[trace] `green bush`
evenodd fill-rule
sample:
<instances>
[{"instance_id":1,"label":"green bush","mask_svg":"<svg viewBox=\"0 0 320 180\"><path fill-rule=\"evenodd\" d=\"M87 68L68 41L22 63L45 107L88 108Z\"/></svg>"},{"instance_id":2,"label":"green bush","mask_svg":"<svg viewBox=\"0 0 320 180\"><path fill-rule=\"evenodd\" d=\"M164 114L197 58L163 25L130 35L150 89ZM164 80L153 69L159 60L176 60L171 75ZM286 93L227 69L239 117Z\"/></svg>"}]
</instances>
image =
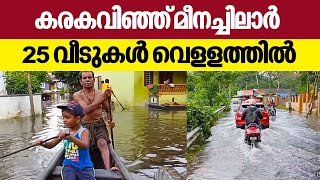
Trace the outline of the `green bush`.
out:
<instances>
[{"instance_id":1,"label":"green bush","mask_svg":"<svg viewBox=\"0 0 320 180\"><path fill-rule=\"evenodd\" d=\"M11 71L5 73L5 77L6 89L8 94L28 94L28 87L27 72L21 71ZM37 72L30 72L30 76L32 87L32 92L35 93L40 93L42 92L41 83L44 82L48 82L49 80L47 72L41 72L35 71Z\"/></svg>"},{"instance_id":2,"label":"green bush","mask_svg":"<svg viewBox=\"0 0 320 180\"><path fill-rule=\"evenodd\" d=\"M80 77L79 75L80 71L55 71L51 73L56 76L55 77L61 80L63 83L68 84L68 93L72 94L77 91L81 89L82 88L80 82L79 83Z\"/></svg>"},{"instance_id":3,"label":"green bush","mask_svg":"<svg viewBox=\"0 0 320 180\"><path fill-rule=\"evenodd\" d=\"M64 87L60 90L59 94L62 95L66 94L65 93L65 91Z\"/></svg>"},{"instance_id":4,"label":"green bush","mask_svg":"<svg viewBox=\"0 0 320 180\"><path fill-rule=\"evenodd\" d=\"M206 139L211 136L211 128L219 118L220 114L214 112L222 106L227 106L227 110L229 110L230 100L227 93L228 91L227 86L218 83L224 82L221 80L219 81L215 78L222 78L222 74L213 72L196 72L188 74L188 85L187 83L188 91L188 98L187 124L187 129L189 133L191 131L202 124L202 128L203 138Z\"/></svg>"}]
</instances>

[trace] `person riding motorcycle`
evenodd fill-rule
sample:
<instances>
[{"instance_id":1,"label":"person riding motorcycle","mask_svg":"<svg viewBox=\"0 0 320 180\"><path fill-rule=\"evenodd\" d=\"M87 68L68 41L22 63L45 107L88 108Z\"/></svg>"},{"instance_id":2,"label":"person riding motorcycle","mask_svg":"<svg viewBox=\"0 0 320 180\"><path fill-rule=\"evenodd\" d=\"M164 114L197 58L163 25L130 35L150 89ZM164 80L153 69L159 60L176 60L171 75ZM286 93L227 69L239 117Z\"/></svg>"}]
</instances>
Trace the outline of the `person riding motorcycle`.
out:
<instances>
[{"instance_id":1,"label":"person riding motorcycle","mask_svg":"<svg viewBox=\"0 0 320 180\"><path fill-rule=\"evenodd\" d=\"M272 98L268 105L269 109L268 108L268 112L271 110L272 106L276 115L276 110L275 106L276 106L274 102L273 103L273 99Z\"/></svg>"},{"instance_id":2,"label":"person riding motorcycle","mask_svg":"<svg viewBox=\"0 0 320 180\"><path fill-rule=\"evenodd\" d=\"M256 101L254 99L250 99L248 100L249 104L249 107L245 109L242 115L241 119L244 119L246 121L245 128L245 130L250 123L256 123L259 127L261 131L262 127L261 129L261 123L260 121L263 117L261 112L256 106ZM245 136L245 141L247 141L246 137Z\"/></svg>"}]
</instances>

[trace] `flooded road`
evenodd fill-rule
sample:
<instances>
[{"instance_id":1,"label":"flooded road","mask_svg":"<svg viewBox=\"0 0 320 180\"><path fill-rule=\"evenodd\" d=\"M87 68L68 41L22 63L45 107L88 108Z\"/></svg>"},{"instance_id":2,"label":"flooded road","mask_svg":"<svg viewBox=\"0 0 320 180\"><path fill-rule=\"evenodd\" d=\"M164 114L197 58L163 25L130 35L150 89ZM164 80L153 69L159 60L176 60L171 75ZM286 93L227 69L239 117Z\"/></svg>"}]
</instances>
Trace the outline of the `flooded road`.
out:
<instances>
[{"instance_id":1,"label":"flooded road","mask_svg":"<svg viewBox=\"0 0 320 180\"><path fill-rule=\"evenodd\" d=\"M144 107L138 108L131 108L121 111L121 107L117 107L113 114L116 125L114 129L115 150L129 170L135 179L152 179L159 166L166 165L173 166L177 171L182 173L186 171L186 160L185 156L186 138L186 112L174 112L152 111ZM0 120L0 156L28 146L32 142L40 138L49 138L56 135L63 126L61 118L61 110L56 108L57 104L54 102L46 102L46 113L42 117L38 117L34 119L28 118ZM58 146L52 149L48 149L41 147L34 147L2 159L0 159L0 174L1 180L26 179L35 179L39 173L41 173L49 163L51 159L62 146L60 143Z\"/></svg>"},{"instance_id":2,"label":"flooded road","mask_svg":"<svg viewBox=\"0 0 320 180\"><path fill-rule=\"evenodd\" d=\"M231 180L235 179L240 180L253 180L257 179L261 180L292 179L307 179L309 180L316 179L316 173L320 168L320 119L306 119L300 115L281 110L277 110L277 116L275 121L270 121L270 128L262 131L262 141L257 148L251 149L248 145L244 143L244 129L235 129L235 112L231 112L228 116L219 120L217 126L212 127L212 137L209 138L204 152L200 155L198 164L190 168L190 174L188 179L218 179Z\"/></svg>"}]
</instances>

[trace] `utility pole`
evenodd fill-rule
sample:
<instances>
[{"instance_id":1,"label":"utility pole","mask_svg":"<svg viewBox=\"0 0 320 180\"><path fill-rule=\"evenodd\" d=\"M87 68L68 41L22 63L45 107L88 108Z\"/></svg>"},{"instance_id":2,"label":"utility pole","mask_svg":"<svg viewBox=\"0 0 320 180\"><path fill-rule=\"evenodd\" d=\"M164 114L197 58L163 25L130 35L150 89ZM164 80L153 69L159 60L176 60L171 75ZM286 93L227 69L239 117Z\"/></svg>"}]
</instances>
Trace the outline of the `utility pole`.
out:
<instances>
[{"instance_id":1,"label":"utility pole","mask_svg":"<svg viewBox=\"0 0 320 180\"><path fill-rule=\"evenodd\" d=\"M291 99L291 90L290 90L288 98L288 99L289 112L290 114L292 110Z\"/></svg>"},{"instance_id":2,"label":"utility pole","mask_svg":"<svg viewBox=\"0 0 320 180\"><path fill-rule=\"evenodd\" d=\"M30 75L30 71L27 71L28 86L29 98L30 100L31 114L32 117L35 117L34 103L33 100L32 85Z\"/></svg>"}]
</instances>

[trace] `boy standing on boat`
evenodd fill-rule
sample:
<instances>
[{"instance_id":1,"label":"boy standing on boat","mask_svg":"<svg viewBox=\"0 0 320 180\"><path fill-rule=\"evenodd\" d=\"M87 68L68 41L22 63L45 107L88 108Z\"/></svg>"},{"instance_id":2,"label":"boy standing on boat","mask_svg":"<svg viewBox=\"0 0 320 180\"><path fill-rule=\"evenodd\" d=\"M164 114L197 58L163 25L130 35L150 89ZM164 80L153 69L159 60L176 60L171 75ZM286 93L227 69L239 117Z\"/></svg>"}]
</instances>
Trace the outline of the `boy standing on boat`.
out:
<instances>
[{"instance_id":1,"label":"boy standing on boat","mask_svg":"<svg viewBox=\"0 0 320 180\"><path fill-rule=\"evenodd\" d=\"M90 72L80 72L80 82L83 88L77 92L73 95L73 99L81 105L84 110L85 115L82 120L82 124L85 128L89 129L91 137L90 140L90 146L97 146L99 149L106 169L116 170L116 168L111 168L111 160L110 153L108 147L108 143L110 143L109 135L102 113L102 106L104 106L107 112L108 116L108 124L110 128L114 128L114 123L112 122L112 118L110 104L108 100L111 95L111 92L107 90L106 91L102 91L94 89L94 84L95 80L94 78L94 74L91 70Z\"/></svg>"},{"instance_id":2,"label":"boy standing on boat","mask_svg":"<svg viewBox=\"0 0 320 180\"><path fill-rule=\"evenodd\" d=\"M37 141L36 144L50 149L56 146L60 142L64 139L64 147L65 151L63 164L62 175L62 179L69 180L83 179L84 180L95 180L94 173L93 164L90 158L89 149L90 134L88 130L81 126L81 120L84 115L82 107L78 103L74 102L70 102L67 106L58 106L58 108L62 109L63 121L67 129L66 129L58 134L59 138L43 143L41 139Z\"/></svg>"}]
</instances>

